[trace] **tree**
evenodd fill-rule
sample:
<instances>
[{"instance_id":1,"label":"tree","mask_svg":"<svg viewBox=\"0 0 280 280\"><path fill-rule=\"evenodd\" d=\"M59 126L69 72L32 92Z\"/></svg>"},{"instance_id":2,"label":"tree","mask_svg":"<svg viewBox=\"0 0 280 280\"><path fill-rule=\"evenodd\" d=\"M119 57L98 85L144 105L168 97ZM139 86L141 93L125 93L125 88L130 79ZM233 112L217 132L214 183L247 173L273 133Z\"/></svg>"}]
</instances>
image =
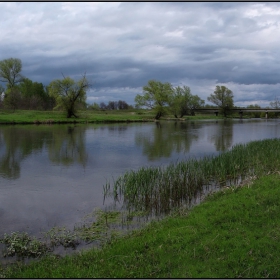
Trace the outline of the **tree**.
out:
<instances>
[{"instance_id":1,"label":"tree","mask_svg":"<svg viewBox=\"0 0 280 280\"><path fill-rule=\"evenodd\" d=\"M260 118L261 114L261 112L250 112L248 113L250 117L251 116L255 118ZM252 105L248 105L247 108L250 109L261 109L261 107L259 105L255 104L250 104Z\"/></svg>"},{"instance_id":2,"label":"tree","mask_svg":"<svg viewBox=\"0 0 280 280\"><path fill-rule=\"evenodd\" d=\"M103 102L101 102L100 105L100 109L102 110L106 110L107 109L107 105Z\"/></svg>"},{"instance_id":3,"label":"tree","mask_svg":"<svg viewBox=\"0 0 280 280\"><path fill-rule=\"evenodd\" d=\"M209 101L213 103L219 107L222 114L226 117L227 115L234 106L233 98L233 94L231 90L224 86L216 86L216 88L213 94L209 95L211 96L207 98L208 100Z\"/></svg>"},{"instance_id":4,"label":"tree","mask_svg":"<svg viewBox=\"0 0 280 280\"><path fill-rule=\"evenodd\" d=\"M85 105L86 97L86 92L89 87L89 84L86 78L85 73L79 81L75 81L69 77L65 77L61 80L56 80L52 81L48 87L49 94L55 98L57 104L56 108L63 108L67 114L67 118L71 118L71 116L77 117L76 112L79 106Z\"/></svg>"},{"instance_id":5,"label":"tree","mask_svg":"<svg viewBox=\"0 0 280 280\"><path fill-rule=\"evenodd\" d=\"M14 87L12 88L7 89L5 94L4 101L4 107L11 109L14 111L20 106L21 100L21 95L18 89L19 88Z\"/></svg>"},{"instance_id":6,"label":"tree","mask_svg":"<svg viewBox=\"0 0 280 280\"><path fill-rule=\"evenodd\" d=\"M185 115L191 114L194 115L194 110L204 105L204 101L201 99L196 95L192 95L191 92L190 88L188 86L184 86L182 87L178 86L178 87L173 88L173 93L169 100L169 103L171 111L177 119L178 115L181 118Z\"/></svg>"},{"instance_id":7,"label":"tree","mask_svg":"<svg viewBox=\"0 0 280 280\"><path fill-rule=\"evenodd\" d=\"M107 107L107 109L112 110L117 110L118 106L118 102L116 101L109 101Z\"/></svg>"},{"instance_id":8,"label":"tree","mask_svg":"<svg viewBox=\"0 0 280 280\"><path fill-rule=\"evenodd\" d=\"M93 104L89 105L88 104L88 109L93 110L100 110L100 108L99 103L98 105L95 101Z\"/></svg>"},{"instance_id":9,"label":"tree","mask_svg":"<svg viewBox=\"0 0 280 280\"><path fill-rule=\"evenodd\" d=\"M205 101L201 99L198 95L191 95L190 103L190 107L191 115L194 115L194 111L199 108L204 107L205 103Z\"/></svg>"},{"instance_id":10,"label":"tree","mask_svg":"<svg viewBox=\"0 0 280 280\"><path fill-rule=\"evenodd\" d=\"M42 83L34 82L27 78L24 78L17 86L21 94L22 98L22 103L20 107L26 109L47 109L49 104L48 105L49 101L50 98Z\"/></svg>"},{"instance_id":11,"label":"tree","mask_svg":"<svg viewBox=\"0 0 280 280\"><path fill-rule=\"evenodd\" d=\"M129 106L125 101L119 100L118 103L118 109L121 110L125 110L129 108Z\"/></svg>"},{"instance_id":12,"label":"tree","mask_svg":"<svg viewBox=\"0 0 280 280\"><path fill-rule=\"evenodd\" d=\"M170 95L169 101L170 109L176 118L179 116L181 118L189 113L189 104L191 97L191 93L190 88L186 86L182 87L178 86L178 87L173 88L173 93L171 97Z\"/></svg>"},{"instance_id":13,"label":"tree","mask_svg":"<svg viewBox=\"0 0 280 280\"><path fill-rule=\"evenodd\" d=\"M138 94L135 98L136 107L147 107L156 111L156 114L155 119L158 119L167 112L167 107L169 100L169 99L173 92L171 84L167 82L168 83L163 83L159 81L154 80L150 80L147 85L143 87L143 95Z\"/></svg>"},{"instance_id":14,"label":"tree","mask_svg":"<svg viewBox=\"0 0 280 280\"><path fill-rule=\"evenodd\" d=\"M7 88L12 88L18 83L22 81L23 77L20 73L22 69L22 64L20 59L14 58L10 58L8 59L7 59L0 61L0 81L2 82L6 82L7 84Z\"/></svg>"}]
</instances>

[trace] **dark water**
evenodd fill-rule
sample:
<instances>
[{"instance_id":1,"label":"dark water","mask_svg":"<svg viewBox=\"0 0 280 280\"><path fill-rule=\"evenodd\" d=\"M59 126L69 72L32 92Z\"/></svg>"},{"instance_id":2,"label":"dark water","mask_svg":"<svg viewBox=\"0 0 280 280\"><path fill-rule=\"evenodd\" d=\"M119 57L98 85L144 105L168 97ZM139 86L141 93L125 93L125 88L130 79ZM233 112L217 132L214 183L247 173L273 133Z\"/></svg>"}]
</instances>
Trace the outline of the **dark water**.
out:
<instances>
[{"instance_id":1,"label":"dark water","mask_svg":"<svg viewBox=\"0 0 280 280\"><path fill-rule=\"evenodd\" d=\"M55 226L71 228L95 208L103 208L110 205L112 201L106 200L103 205L103 186L106 182L129 170L136 170L143 166L164 166L170 163L187 159L193 157L199 158L208 155L214 155L227 150L237 143L245 143L253 140L280 137L280 122L276 120L238 120L232 121L161 122L128 124L86 125L26 125L0 126L0 235L14 231L26 231L31 234L37 234L41 231L45 231Z\"/></svg>"}]
</instances>

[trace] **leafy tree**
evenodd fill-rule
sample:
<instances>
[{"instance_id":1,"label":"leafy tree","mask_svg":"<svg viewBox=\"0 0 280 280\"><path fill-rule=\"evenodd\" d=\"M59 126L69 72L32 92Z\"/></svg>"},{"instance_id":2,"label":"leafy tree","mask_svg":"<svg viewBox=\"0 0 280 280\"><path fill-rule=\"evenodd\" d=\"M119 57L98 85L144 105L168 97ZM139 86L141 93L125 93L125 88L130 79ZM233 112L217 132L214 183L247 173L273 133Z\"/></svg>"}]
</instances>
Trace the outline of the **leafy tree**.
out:
<instances>
[{"instance_id":1,"label":"leafy tree","mask_svg":"<svg viewBox=\"0 0 280 280\"><path fill-rule=\"evenodd\" d=\"M167 107L170 97L171 96L173 91L172 88L171 84L167 82L163 83L159 81L154 80L150 80L147 85L143 87L143 95L138 94L135 98L136 107L147 107L156 111L156 114L155 119L158 119L167 112Z\"/></svg>"},{"instance_id":2,"label":"leafy tree","mask_svg":"<svg viewBox=\"0 0 280 280\"><path fill-rule=\"evenodd\" d=\"M179 116L181 118L189 113L189 105L191 97L191 93L190 88L186 86L182 87L178 86L178 87L173 88L173 93L171 97L170 95L169 101L170 109L176 118Z\"/></svg>"},{"instance_id":3,"label":"leafy tree","mask_svg":"<svg viewBox=\"0 0 280 280\"><path fill-rule=\"evenodd\" d=\"M22 69L22 63L20 59L14 58L10 58L8 59L7 59L0 61L0 81L2 82L6 82L7 84L7 88L12 88L18 83L22 81L23 77L20 73Z\"/></svg>"},{"instance_id":4,"label":"leafy tree","mask_svg":"<svg viewBox=\"0 0 280 280\"><path fill-rule=\"evenodd\" d=\"M209 101L213 103L219 107L222 114L226 117L227 115L234 106L233 98L233 94L231 90L224 86L216 86L216 88L213 94L209 95L211 96L207 98L208 100Z\"/></svg>"},{"instance_id":5,"label":"leafy tree","mask_svg":"<svg viewBox=\"0 0 280 280\"><path fill-rule=\"evenodd\" d=\"M194 115L194 111L199 108L204 107L205 103L205 101L201 99L198 95L191 95L190 103L190 107L191 115Z\"/></svg>"},{"instance_id":6,"label":"leafy tree","mask_svg":"<svg viewBox=\"0 0 280 280\"><path fill-rule=\"evenodd\" d=\"M17 87L12 87L14 88L8 88L6 91L4 99L4 107L11 109L14 111L18 108L19 108L21 101L21 96L20 92Z\"/></svg>"},{"instance_id":7,"label":"leafy tree","mask_svg":"<svg viewBox=\"0 0 280 280\"><path fill-rule=\"evenodd\" d=\"M261 112L250 112L248 113L250 117L251 116L255 118L260 118L261 114ZM248 105L247 108L250 109L261 109L261 107L259 105L255 104L250 104L252 105Z\"/></svg>"},{"instance_id":8,"label":"leafy tree","mask_svg":"<svg viewBox=\"0 0 280 280\"><path fill-rule=\"evenodd\" d=\"M99 110L100 108L99 103L98 105L95 101L93 104L89 105L88 104L88 109L95 110Z\"/></svg>"},{"instance_id":9,"label":"leafy tree","mask_svg":"<svg viewBox=\"0 0 280 280\"><path fill-rule=\"evenodd\" d=\"M21 108L28 109L45 109L49 108L49 104L50 98L42 83L34 82L27 78L24 78L21 83L17 86L22 96L22 101Z\"/></svg>"},{"instance_id":10,"label":"leafy tree","mask_svg":"<svg viewBox=\"0 0 280 280\"><path fill-rule=\"evenodd\" d=\"M86 92L89 87L89 84L86 78L85 74L79 81L75 81L69 77L66 77L62 80L56 80L52 81L48 87L49 92L50 96L53 96L56 100L57 105L56 108L63 108L67 114L67 118L71 118L71 116L77 117L76 113L77 109L85 104L86 96Z\"/></svg>"},{"instance_id":11,"label":"leafy tree","mask_svg":"<svg viewBox=\"0 0 280 280\"><path fill-rule=\"evenodd\" d=\"M185 115L191 114L194 115L194 111L195 109L203 106L205 102L196 95L192 95L189 87L185 86L181 87L179 86L174 88L173 89L173 94L170 98L169 103L171 111L177 119L178 115L181 118Z\"/></svg>"}]
</instances>

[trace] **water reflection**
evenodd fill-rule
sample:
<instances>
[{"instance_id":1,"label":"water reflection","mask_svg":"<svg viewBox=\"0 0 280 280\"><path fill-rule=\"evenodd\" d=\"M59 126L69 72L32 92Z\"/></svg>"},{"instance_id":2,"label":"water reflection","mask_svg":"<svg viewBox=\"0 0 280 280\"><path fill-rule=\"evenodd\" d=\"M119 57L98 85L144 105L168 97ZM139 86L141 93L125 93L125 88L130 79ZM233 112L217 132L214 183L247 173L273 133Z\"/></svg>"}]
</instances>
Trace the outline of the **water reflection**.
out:
<instances>
[{"instance_id":1,"label":"water reflection","mask_svg":"<svg viewBox=\"0 0 280 280\"><path fill-rule=\"evenodd\" d=\"M52 137L51 141L47 144L48 147L49 157L51 161L58 164L62 164L66 166L70 165L76 162L80 164L85 168L87 161L87 155L85 143L85 136L86 126L69 126L67 127L59 128L58 126L56 130L52 130Z\"/></svg>"},{"instance_id":2,"label":"water reflection","mask_svg":"<svg viewBox=\"0 0 280 280\"><path fill-rule=\"evenodd\" d=\"M37 151L42 149L44 142L48 137L48 133L45 131L25 129L25 127L7 126L9 127L2 127L0 131L1 144L0 157L0 170L1 176L12 179L17 179L20 175L20 165L23 160L29 155Z\"/></svg>"},{"instance_id":3,"label":"water reflection","mask_svg":"<svg viewBox=\"0 0 280 280\"><path fill-rule=\"evenodd\" d=\"M45 146L48 150L50 160L58 164L68 165L76 162L84 166L86 165L87 157L85 145L85 133L86 127L65 126L59 127L58 126L54 127L42 126L38 127L34 126L7 126L1 127L0 134L0 142L1 146L0 151L0 175L5 178L16 179L20 177L20 166L22 161L28 156L43 150Z\"/></svg>"},{"instance_id":4,"label":"water reflection","mask_svg":"<svg viewBox=\"0 0 280 280\"><path fill-rule=\"evenodd\" d=\"M217 122L216 126L213 127L213 130L211 135L209 138L210 142L214 143L215 147L216 147L216 151L222 151L222 152L226 151L230 148L232 147L233 137L233 123L230 121L225 121L221 122Z\"/></svg>"},{"instance_id":5,"label":"water reflection","mask_svg":"<svg viewBox=\"0 0 280 280\"><path fill-rule=\"evenodd\" d=\"M203 125L198 122L191 123L185 122L176 122L166 123L156 122L154 127L149 134L144 134L140 132L136 133L135 140L136 144L143 148L143 154L147 156L150 161L163 157L170 157L173 152L181 153L185 153L189 151L192 143L198 139L198 129Z\"/></svg>"}]
</instances>

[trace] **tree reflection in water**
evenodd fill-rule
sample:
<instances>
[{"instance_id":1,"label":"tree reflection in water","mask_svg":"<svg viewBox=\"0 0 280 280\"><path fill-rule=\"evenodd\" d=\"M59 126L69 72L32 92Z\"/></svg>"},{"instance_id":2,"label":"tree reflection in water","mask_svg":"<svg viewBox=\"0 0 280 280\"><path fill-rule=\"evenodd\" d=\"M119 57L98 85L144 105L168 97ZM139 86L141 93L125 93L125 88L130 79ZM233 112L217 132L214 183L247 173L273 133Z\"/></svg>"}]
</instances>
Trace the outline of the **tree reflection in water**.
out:
<instances>
[{"instance_id":1,"label":"tree reflection in water","mask_svg":"<svg viewBox=\"0 0 280 280\"><path fill-rule=\"evenodd\" d=\"M86 165L87 159L87 155L85 145L85 132L86 128L81 126L61 126L51 127L41 125L43 126L9 126L1 127L0 132L0 142L1 146L0 151L0 176L11 179L16 179L20 177L20 164L26 157L31 155L32 153L41 151L46 147L49 153L49 159L54 162L65 165L69 165L76 162L84 166Z\"/></svg>"},{"instance_id":2,"label":"tree reflection in water","mask_svg":"<svg viewBox=\"0 0 280 280\"><path fill-rule=\"evenodd\" d=\"M151 134L147 135L142 133L136 133L135 140L136 144L143 147L143 154L147 156L150 161L155 160L162 157L170 157L173 152L177 152L178 153L182 152L184 153L189 151L193 141L198 140L198 135L197 131L201 126L202 124L195 122L191 123L187 122L176 122L166 123L156 122L153 130Z\"/></svg>"}]
</instances>

